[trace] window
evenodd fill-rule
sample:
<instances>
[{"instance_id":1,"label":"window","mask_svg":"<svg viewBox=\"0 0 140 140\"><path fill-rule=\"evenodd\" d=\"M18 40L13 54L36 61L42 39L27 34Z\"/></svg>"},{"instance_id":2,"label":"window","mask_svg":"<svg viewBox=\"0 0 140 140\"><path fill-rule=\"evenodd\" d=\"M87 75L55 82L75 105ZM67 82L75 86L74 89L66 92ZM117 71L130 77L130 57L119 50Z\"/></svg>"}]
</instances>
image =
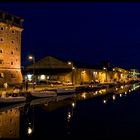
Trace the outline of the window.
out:
<instances>
[{"instance_id":1,"label":"window","mask_svg":"<svg viewBox=\"0 0 140 140\"><path fill-rule=\"evenodd\" d=\"M16 49L17 50L18 50L17 46Z\"/></svg>"},{"instance_id":2,"label":"window","mask_svg":"<svg viewBox=\"0 0 140 140\"><path fill-rule=\"evenodd\" d=\"M0 54L1 53L4 51L0 50Z\"/></svg>"},{"instance_id":3,"label":"window","mask_svg":"<svg viewBox=\"0 0 140 140\"><path fill-rule=\"evenodd\" d=\"M2 60L0 60L0 64L3 64L5 62Z\"/></svg>"},{"instance_id":4,"label":"window","mask_svg":"<svg viewBox=\"0 0 140 140\"><path fill-rule=\"evenodd\" d=\"M11 65L13 65L13 62L11 62Z\"/></svg>"},{"instance_id":5,"label":"window","mask_svg":"<svg viewBox=\"0 0 140 140\"><path fill-rule=\"evenodd\" d=\"M11 74L11 78L15 78L15 75L13 74Z\"/></svg>"},{"instance_id":6,"label":"window","mask_svg":"<svg viewBox=\"0 0 140 140\"><path fill-rule=\"evenodd\" d=\"M4 73L0 73L0 78L4 78Z\"/></svg>"},{"instance_id":7,"label":"window","mask_svg":"<svg viewBox=\"0 0 140 140\"><path fill-rule=\"evenodd\" d=\"M13 44L14 42L12 39L11 43Z\"/></svg>"},{"instance_id":8,"label":"window","mask_svg":"<svg viewBox=\"0 0 140 140\"><path fill-rule=\"evenodd\" d=\"M11 54L14 54L13 50L12 52L11 50Z\"/></svg>"},{"instance_id":9,"label":"window","mask_svg":"<svg viewBox=\"0 0 140 140\"><path fill-rule=\"evenodd\" d=\"M12 31L13 35L15 32L13 29Z\"/></svg>"},{"instance_id":10,"label":"window","mask_svg":"<svg viewBox=\"0 0 140 140\"><path fill-rule=\"evenodd\" d=\"M2 38L0 38L0 42L3 42L5 40Z\"/></svg>"},{"instance_id":11,"label":"window","mask_svg":"<svg viewBox=\"0 0 140 140\"><path fill-rule=\"evenodd\" d=\"M4 30L4 28L2 27L0 27L0 30Z\"/></svg>"}]
</instances>

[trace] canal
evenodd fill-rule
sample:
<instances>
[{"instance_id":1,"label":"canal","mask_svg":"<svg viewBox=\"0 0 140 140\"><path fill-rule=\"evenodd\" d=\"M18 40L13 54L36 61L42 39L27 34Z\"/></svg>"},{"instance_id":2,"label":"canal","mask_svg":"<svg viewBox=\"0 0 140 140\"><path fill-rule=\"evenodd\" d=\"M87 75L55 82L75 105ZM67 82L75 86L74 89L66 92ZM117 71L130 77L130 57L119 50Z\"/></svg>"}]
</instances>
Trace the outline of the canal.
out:
<instances>
[{"instance_id":1,"label":"canal","mask_svg":"<svg viewBox=\"0 0 140 140\"><path fill-rule=\"evenodd\" d=\"M92 139L103 138L121 138L140 137L139 133L140 129L140 90L138 84L131 85L127 85L118 87L106 88L91 92L83 92L72 95L59 96L57 97L42 99L37 99L27 103L23 103L15 105L3 107L0 108L0 138L21 138L25 139L46 138L44 139L53 138L76 138L74 137L82 138L86 137L87 138L92 137Z\"/></svg>"}]
</instances>

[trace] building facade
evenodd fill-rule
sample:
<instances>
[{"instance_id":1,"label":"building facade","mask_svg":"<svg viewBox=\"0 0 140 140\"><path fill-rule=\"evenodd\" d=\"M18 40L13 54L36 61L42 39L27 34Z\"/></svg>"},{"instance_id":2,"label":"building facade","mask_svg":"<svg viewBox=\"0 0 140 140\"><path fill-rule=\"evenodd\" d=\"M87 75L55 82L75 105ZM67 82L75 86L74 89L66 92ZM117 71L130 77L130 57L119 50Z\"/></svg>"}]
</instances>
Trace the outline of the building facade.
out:
<instances>
[{"instance_id":1,"label":"building facade","mask_svg":"<svg viewBox=\"0 0 140 140\"><path fill-rule=\"evenodd\" d=\"M81 67L71 62L71 63L68 61L64 61L54 57L49 56L40 60L35 63L34 67L31 65L26 68L25 77L26 80L32 81L33 69L34 68L35 68L36 74L35 72L36 80L37 82L43 81L47 83L52 83L50 82L58 83L62 83L70 85L71 84L76 85L90 83L92 82L97 83L115 83L117 82L122 83L126 83L131 81L132 80L139 80L138 75L140 74L139 73L133 70L130 71L122 68L116 67L112 69L108 69L104 67L102 68L94 68L96 67L87 68L86 66L82 67L81 65Z\"/></svg>"},{"instance_id":2,"label":"building facade","mask_svg":"<svg viewBox=\"0 0 140 140\"><path fill-rule=\"evenodd\" d=\"M0 12L0 85L4 85L2 84L6 82L9 84L21 83L22 82L21 65L21 34L23 30L22 25L23 19L20 18L6 13Z\"/></svg>"}]
</instances>

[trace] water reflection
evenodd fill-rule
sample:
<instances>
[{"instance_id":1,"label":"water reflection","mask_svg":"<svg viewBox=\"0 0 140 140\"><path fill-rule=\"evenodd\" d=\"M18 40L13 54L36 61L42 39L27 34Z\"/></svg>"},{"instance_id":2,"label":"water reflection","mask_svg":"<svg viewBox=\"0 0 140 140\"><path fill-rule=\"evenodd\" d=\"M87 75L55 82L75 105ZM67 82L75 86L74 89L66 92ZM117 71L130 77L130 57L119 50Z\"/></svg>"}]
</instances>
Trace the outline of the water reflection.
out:
<instances>
[{"instance_id":1,"label":"water reflection","mask_svg":"<svg viewBox=\"0 0 140 140\"><path fill-rule=\"evenodd\" d=\"M19 109L15 108L1 112L0 113L0 138L19 138L20 122L20 113Z\"/></svg>"},{"instance_id":2,"label":"water reflection","mask_svg":"<svg viewBox=\"0 0 140 140\"><path fill-rule=\"evenodd\" d=\"M49 116L50 112L54 112L57 110L63 110L64 116L57 119L63 122L63 120L65 120L65 124L66 130L67 135L71 135L73 127L73 119L75 116L76 111L76 107L78 103L83 101L87 101L88 99L93 100L99 97L104 105L103 106L108 104L110 102L115 103L121 98L128 96L128 94L133 93L134 93L135 90L139 88L139 84L134 84L132 85L122 85L119 87L106 88L98 90L91 92L86 92L70 95L61 96L50 98L41 99L37 99L25 104L13 106L5 107L0 109L0 138L22 138L31 137L38 133L37 129L40 121L50 121L53 123L50 125L53 125L54 120L50 118L45 120L45 119L41 120L37 118L40 114L39 115L38 110L43 112L47 116ZM40 129L45 129L41 127ZM50 129L49 127L48 130Z\"/></svg>"}]
</instances>

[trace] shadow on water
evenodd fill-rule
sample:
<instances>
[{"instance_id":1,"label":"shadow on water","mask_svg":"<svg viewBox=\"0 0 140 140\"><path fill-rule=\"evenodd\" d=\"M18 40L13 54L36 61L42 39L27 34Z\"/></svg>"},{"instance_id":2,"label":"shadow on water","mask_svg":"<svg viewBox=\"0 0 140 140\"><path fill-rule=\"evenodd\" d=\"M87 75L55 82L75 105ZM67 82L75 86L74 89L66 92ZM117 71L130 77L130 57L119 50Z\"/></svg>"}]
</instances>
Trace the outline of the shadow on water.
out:
<instances>
[{"instance_id":1,"label":"shadow on water","mask_svg":"<svg viewBox=\"0 0 140 140\"><path fill-rule=\"evenodd\" d=\"M17 104L13 106L9 106L0 108L0 138L19 138L28 139L43 138L73 138L77 137L81 138L85 137L100 138L109 138L134 137L139 136L140 124L140 113L139 108L140 104L139 99L140 98L139 91L139 84L133 84L131 85L122 85L119 87L106 88L98 90L91 92L83 92L76 94L46 98L32 100L32 101L27 103Z\"/></svg>"}]
</instances>

